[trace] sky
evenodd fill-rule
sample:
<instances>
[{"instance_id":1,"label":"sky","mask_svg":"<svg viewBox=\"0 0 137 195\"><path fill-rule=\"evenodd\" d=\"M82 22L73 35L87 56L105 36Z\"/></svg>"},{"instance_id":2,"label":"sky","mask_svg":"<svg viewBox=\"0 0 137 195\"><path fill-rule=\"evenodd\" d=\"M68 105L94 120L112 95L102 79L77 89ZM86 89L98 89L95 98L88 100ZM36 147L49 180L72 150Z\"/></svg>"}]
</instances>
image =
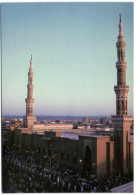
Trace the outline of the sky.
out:
<instances>
[{"instance_id":1,"label":"sky","mask_svg":"<svg viewBox=\"0 0 137 195\"><path fill-rule=\"evenodd\" d=\"M34 91L33 95L35 100L34 105L34 115L38 115L42 114L49 115L83 115L87 116L106 115L114 115L116 112L116 100L114 87L117 83L117 73L116 69L117 53L116 45L118 33L119 13L122 13L123 32L126 44L126 56L127 68L126 73L127 79L127 83L130 87L128 98L128 106L129 114L133 114L133 24L133 3L124 3L120 2L110 3L85 2L75 3L3 3L1 8L2 14L2 115L25 115L26 106L25 99L27 96L27 88L28 76L31 54L32 54L34 77Z\"/></svg>"}]
</instances>

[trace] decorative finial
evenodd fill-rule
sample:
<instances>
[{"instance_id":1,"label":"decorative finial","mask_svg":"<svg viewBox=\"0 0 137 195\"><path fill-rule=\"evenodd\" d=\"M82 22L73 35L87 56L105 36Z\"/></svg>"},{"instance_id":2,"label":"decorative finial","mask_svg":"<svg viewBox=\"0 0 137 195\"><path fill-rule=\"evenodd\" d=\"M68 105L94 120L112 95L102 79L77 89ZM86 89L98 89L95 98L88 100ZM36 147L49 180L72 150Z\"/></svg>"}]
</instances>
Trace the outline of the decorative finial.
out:
<instances>
[{"instance_id":1,"label":"decorative finial","mask_svg":"<svg viewBox=\"0 0 137 195\"><path fill-rule=\"evenodd\" d=\"M31 55L30 65L32 68L32 53Z\"/></svg>"},{"instance_id":2,"label":"decorative finial","mask_svg":"<svg viewBox=\"0 0 137 195\"><path fill-rule=\"evenodd\" d=\"M122 13L119 14L120 18L120 24L121 22L121 17Z\"/></svg>"}]
</instances>

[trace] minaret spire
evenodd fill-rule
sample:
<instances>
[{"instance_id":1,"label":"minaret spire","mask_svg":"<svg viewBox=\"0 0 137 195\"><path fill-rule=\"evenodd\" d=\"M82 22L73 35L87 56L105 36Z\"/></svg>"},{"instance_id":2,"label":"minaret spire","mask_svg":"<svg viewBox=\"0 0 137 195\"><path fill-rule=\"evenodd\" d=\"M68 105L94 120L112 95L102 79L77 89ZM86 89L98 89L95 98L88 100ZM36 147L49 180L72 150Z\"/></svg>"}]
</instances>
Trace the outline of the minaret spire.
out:
<instances>
[{"instance_id":1,"label":"minaret spire","mask_svg":"<svg viewBox=\"0 0 137 195\"><path fill-rule=\"evenodd\" d=\"M119 20L119 32L118 41L124 41L124 38L122 29L123 27L121 17L122 13L120 14L119 15L120 19Z\"/></svg>"},{"instance_id":2,"label":"minaret spire","mask_svg":"<svg viewBox=\"0 0 137 195\"><path fill-rule=\"evenodd\" d=\"M127 95L129 90L129 86L126 86L126 71L127 63L125 61L125 50L126 44L124 40L123 32L122 31L121 14L119 14L120 16L119 29L118 42L116 44L117 49L117 53L118 61L116 62L117 74L117 86L115 86L115 92L117 95L117 103L116 114L119 115L127 115Z\"/></svg>"},{"instance_id":3,"label":"minaret spire","mask_svg":"<svg viewBox=\"0 0 137 195\"><path fill-rule=\"evenodd\" d=\"M32 53L31 56L30 65L32 65Z\"/></svg>"},{"instance_id":4,"label":"minaret spire","mask_svg":"<svg viewBox=\"0 0 137 195\"><path fill-rule=\"evenodd\" d=\"M30 63L30 67L29 71L33 71L32 64L32 54L31 56Z\"/></svg>"},{"instance_id":5,"label":"minaret spire","mask_svg":"<svg viewBox=\"0 0 137 195\"><path fill-rule=\"evenodd\" d=\"M33 93L33 86L34 88L33 81L33 74L34 76L32 65L32 56L31 54L30 66L28 74L28 81L27 90L28 88L27 93L27 98L25 99L26 103L26 116L24 118L24 123L25 127L29 128L33 128L34 124L35 116L33 116L33 106L34 102Z\"/></svg>"},{"instance_id":6,"label":"minaret spire","mask_svg":"<svg viewBox=\"0 0 137 195\"><path fill-rule=\"evenodd\" d=\"M120 18L120 24L121 22L121 17L122 13L119 14Z\"/></svg>"},{"instance_id":7,"label":"minaret spire","mask_svg":"<svg viewBox=\"0 0 137 195\"><path fill-rule=\"evenodd\" d=\"M126 44L124 40L124 36L122 30L121 14L119 14L120 18L119 23L119 31L118 40L116 44L117 50L117 60L116 64L117 74L117 85L113 87L116 95L116 115L112 116L112 121L114 128L114 150L115 168L117 172L121 172L125 174L127 174L128 173L130 169L129 164L129 152L130 132L130 126L133 119L132 116L128 116L128 98L129 86L126 85L126 70L127 64L125 60L125 50Z\"/></svg>"}]
</instances>

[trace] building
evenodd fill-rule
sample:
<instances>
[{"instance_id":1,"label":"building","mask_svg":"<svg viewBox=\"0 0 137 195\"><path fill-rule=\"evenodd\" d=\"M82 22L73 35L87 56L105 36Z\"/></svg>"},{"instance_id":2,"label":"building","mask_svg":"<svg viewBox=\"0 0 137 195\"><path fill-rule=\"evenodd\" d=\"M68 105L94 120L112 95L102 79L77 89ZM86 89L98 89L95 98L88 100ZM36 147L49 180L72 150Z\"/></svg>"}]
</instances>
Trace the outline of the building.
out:
<instances>
[{"instance_id":1,"label":"building","mask_svg":"<svg viewBox=\"0 0 137 195\"><path fill-rule=\"evenodd\" d=\"M108 117L101 117L99 120L99 124L107 125L109 121Z\"/></svg>"},{"instance_id":2,"label":"building","mask_svg":"<svg viewBox=\"0 0 137 195\"><path fill-rule=\"evenodd\" d=\"M73 129L73 125L71 124L60 124L57 123L53 124L34 124L33 131L34 129L37 133L38 134L44 134L45 131L55 131L59 130L64 131L72 130Z\"/></svg>"},{"instance_id":3,"label":"building","mask_svg":"<svg viewBox=\"0 0 137 195\"><path fill-rule=\"evenodd\" d=\"M83 125L87 125L92 124L92 119L89 115L89 117L85 116L83 117L82 118L82 123Z\"/></svg>"},{"instance_id":4,"label":"building","mask_svg":"<svg viewBox=\"0 0 137 195\"><path fill-rule=\"evenodd\" d=\"M88 123L91 124L92 124L92 120L93 121L91 117L89 115L88 119Z\"/></svg>"},{"instance_id":5,"label":"building","mask_svg":"<svg viewBox=\"0 0 137 195\"><path fill-rule=\"evenodd\" d=\"M82 124L83 124L87 125L88 123L88 117L84 116L83 118L82 116Z\"/></svg>"},{"instance_id":6,"label":"building","mask_svg":"<svg viewBox=\"0 0 137 195\"><path fill-rule=\"evenodd\" d=\"M28 96L26 100L26 111L25 124L27 128L19 128L15 129L14 134L14 143L19 147L21 151L31 150L39 152L44 155L48 156L52 164L56 165L60 167L68 168L72 168L81 171L86 170L90 173L97 176L108 175L115 173L129 174L133 174L133 142L130 136L130 126L133 120L132 116L128 116L127 99L128 101L127 95L129 90L129 86L126 86L126 67L127 65L125 61L125 45L122 29L121 14L120 16L118 41L116 45L117 47L118 62L116 63L117 73L117 84L114 88L116 95L116 115L112 116L112 122L114 127L114 131L105 131L97 133L91 133L86 130L73 129L73 133L68 129L66 129L67 133L65 134L61 128L61 124L48 124L46 128L43 125L43 127L39 124L35 126L34 123L34 118L32 110L34 100L32 95L32 91L33 87L32 80L33 76L32 71L32 59L31 59L29 75L28 92ZM46 132L42 135L33 133L39 129ZM59 136L58 131L62 132L61 136ZM63 126L63 128L69 128L67 127Z\"/></svg>"}]
</instances>

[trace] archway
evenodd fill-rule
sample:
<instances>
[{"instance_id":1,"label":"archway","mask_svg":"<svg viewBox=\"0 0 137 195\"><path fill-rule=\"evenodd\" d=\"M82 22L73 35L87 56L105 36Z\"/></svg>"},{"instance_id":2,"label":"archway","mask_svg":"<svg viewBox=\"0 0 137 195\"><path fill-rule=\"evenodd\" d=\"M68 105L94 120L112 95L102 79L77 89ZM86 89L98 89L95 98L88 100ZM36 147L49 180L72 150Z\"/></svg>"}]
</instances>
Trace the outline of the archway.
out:
<instances>
[{"instance_id":1,"label":"archway","mask_svg":"<svg viewBox=\"0 0 137 195\"><path fill-rule=\"evenodd\" d=\"M88 171L90 173L92 168L91 163L91 150L89 146L86 146L85 150L85 154L84 165L84 170Z\"/></svg>"}]
</instances>

